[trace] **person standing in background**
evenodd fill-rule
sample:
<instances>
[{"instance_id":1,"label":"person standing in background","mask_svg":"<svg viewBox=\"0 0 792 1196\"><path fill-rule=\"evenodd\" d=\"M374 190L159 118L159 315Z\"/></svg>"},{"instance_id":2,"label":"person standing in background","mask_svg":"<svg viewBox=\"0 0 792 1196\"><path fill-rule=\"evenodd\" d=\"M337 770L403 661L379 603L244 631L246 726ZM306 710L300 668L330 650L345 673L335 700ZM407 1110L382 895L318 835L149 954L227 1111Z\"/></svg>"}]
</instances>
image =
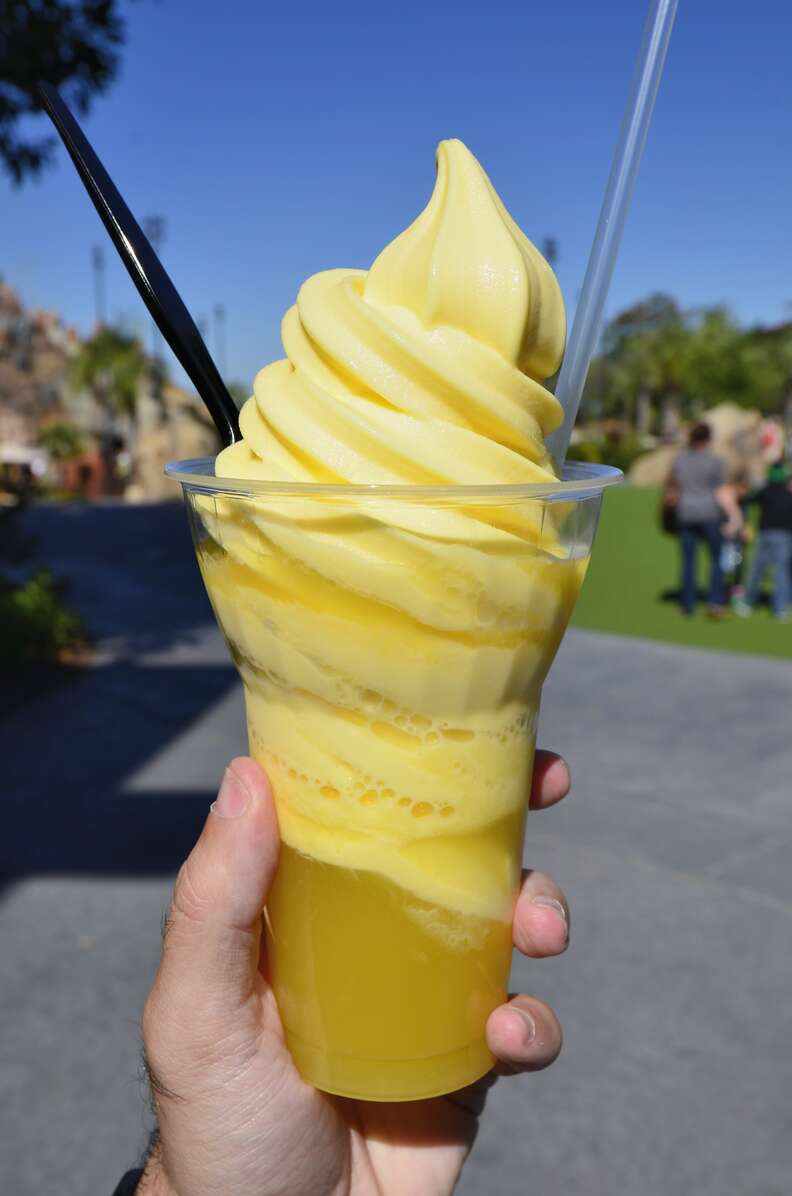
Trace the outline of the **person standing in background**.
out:
<instances>
[{"instance_id":1,"label":"person standing in background","mask_svg":"<svg viewBox=\"0 0 792 1196\"><path fill-rule=\"evenodd\" d=\"M784 464L778 463L769 467L766 484L751 498L759 507L759 534L749 582L744 601L735 603L735 611L742 616L750 616L757 601L765 572L769 565L774 568L774 586L772 596L773 613L779 622L789 622L792 593L792 495L789 470Z\"/></svg>"},{"instance_id":2,"label":"person standing in background","mask_svg":"<svg viewBox=\"0 0 792 1196\"><path fill-rule=\"evenodd\" d=\"M725 466L722 460L710 451L711 430L706 423L697 423L690 431L688 449L678 456L671 470L670 487L675 493L675 511L682 556L681 611L688 617L694 613L697 595L696 580L696 558L699 541L706 544L710 558L710 573L707 603L707 613L710 618L724 618L728 614L726 602L721 556L724 536L733 537L741 530L743 522L739 506L732 488L726 485Z\"/></svg>"}]
</instances>

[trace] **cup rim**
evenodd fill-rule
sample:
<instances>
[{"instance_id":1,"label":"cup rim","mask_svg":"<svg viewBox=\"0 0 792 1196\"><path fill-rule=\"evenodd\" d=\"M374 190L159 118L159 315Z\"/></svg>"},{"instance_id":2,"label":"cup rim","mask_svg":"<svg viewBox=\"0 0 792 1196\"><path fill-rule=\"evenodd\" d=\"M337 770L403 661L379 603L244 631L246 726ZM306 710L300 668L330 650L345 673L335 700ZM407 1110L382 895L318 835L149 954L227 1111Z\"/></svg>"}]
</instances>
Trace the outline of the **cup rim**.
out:
<instances>
[{"instance_id":1,"label":"cup rim","mask_svg":"<svg viewBox=\"0 0 792 1196\"><path fill-rule=\"evenodd\" d=\"M605 488L623 482L623 472L614 467L585 462L567 461L561 469L562 480L550 483L474 485L441 485L328 483L265 481L239 478L217 478L214 473L215 457L205 457L175 461L167 464L164 471L167 477L181 484L185 490L204 494L272 498L315 498L358 502L384 499L430 504L509 503L539 499L551 501L578 500L599 495Z\"/></svg>"}]
</instances>

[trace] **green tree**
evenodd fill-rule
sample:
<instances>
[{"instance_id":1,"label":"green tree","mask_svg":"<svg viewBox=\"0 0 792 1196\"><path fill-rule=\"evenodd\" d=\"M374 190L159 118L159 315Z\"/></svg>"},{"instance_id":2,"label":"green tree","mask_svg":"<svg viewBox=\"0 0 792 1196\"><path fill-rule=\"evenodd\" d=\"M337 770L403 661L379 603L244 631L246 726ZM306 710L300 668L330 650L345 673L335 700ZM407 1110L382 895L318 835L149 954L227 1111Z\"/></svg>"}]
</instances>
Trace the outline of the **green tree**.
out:
<instances>
[{"instance_id":1,"label":"green tree","mask_svg":"<svg viewBox=\"0 0 792 1196\"><path fill-rule=\"evenodd\" d=\"M81 453L83 448L82 440L79 430L69 421L58 421L41 428L38 434L38 442L55 460L66 460L77 456Z\"/></svg>"},{"instance_id":2,"label":"green tree","mask_svg":"<svg viewBox=\"0 0 792 1196\"><path fill-rule=\"evenodd\" d=\"M70 381L76 389L90 391L105 418L105 427L99 430L102 451L110 476L115 473L119 443L117 433L119 419L124 421L126 445L129 451L134 475L138 441L138 394L149 369L149 364L141 345L137 339L116 328L103 327L98 329L92 338L84 342L70 369Z\"/></svg>"},{"instance_id":3,"label":"green tree","mask_svg":"<svg viewBox=\"0 0 792 1196\"><path fill-rule=\"evenodd\" d=\"M32 137L27 130L27 118L42 111L35 89L37 82L45 81L59 88L67 101L84 114L89 110L93 98L107 88L117 73L120 47L124 41L125 25L116 0L0 0L0 163L16 183L36 173L51 160L56 140L53 136Z\"/></svg>"},{"instance_id":4,"label":"green tree","mask_svg":"<svg viewBox=\"0 0 792 1196\"><path fill-rule=\"evenodd\" d=\"M744 374L749 378L753 404L766 414L777 414L781 412L792 391L792 324L787 324L775 329L753 329L744 336L741 346Z\"/></svg>"},{"instance_id":5,"label":"green tree","mask_svg":"<svg viewBox=\"0 0 792 1196\"><path fill-rule=\"evenodd\" d=\"M85 341L71 365L70 380L76 388L89 390L105 412L135 418L138 391L147 369L147 361L139 340L113 327L101 327L89 340Z\"/></svg>"},{"instance_id":6,"label":"green tree","mask_svg":"<svg viewBox=\"0 0 792 1196\"><path fill-rule=\"evenodd\" d=\"M634 424L640 395L647 397L654 412L670 401L684 416L726 400L770 414L780 411L792 388L792 325L744 330L724 305L683 312L671 297L657 293L618 314L605 328L600 354L592 364L586 395L588 412L619 416Z\"/></svg>"},{"instance_id":7,"label":"green tree","mask_svg":"<svg viewBox=\"0 0 792 1196\"><path fill-rule=\"evenodd\" d=\"M681 343L684 337L684 317L673 297L661 293L655 293L620 313L605 327L602 340L602 351L592 366L592 380L597 403L603 413L634 421L639 395L646 395L653 404L678 392L681 387L680 375Z\"/></svg>"},{"instance_id":8,"label":"green tree","mask_svg":"<svg viewBox=\"0 0 792 1196\"><path fill-rule=\"evenodd\" d=\"M725 400L730 400L750 406L750 381L745 374L741 343L744 334L726 307L718 306L693 314L689 321L684 368L684 381L687 398L708 407Z\"/></svg>"},{"instance_id":9,"label":"green tree","mask_svg":"<svg viewBox=\"0 0 792 1196\"><path fill-rule=\"evenodd\" d=\"M603 348L606 354L612 352L625 340L629 340L640 334L656 332L683 324L684 318L676 299L662 292L656 292L617 314L606 327L603 336Z\"/></svg>"}]
</instances>

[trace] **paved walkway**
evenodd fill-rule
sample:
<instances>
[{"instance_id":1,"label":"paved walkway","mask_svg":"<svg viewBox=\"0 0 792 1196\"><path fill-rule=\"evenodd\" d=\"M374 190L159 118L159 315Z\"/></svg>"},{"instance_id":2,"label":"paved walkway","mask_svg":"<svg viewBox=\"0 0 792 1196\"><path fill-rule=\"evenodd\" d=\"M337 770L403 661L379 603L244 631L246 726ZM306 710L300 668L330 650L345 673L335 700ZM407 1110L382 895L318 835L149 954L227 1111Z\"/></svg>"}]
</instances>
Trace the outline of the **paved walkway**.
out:
<instances>
[{"instance_id":1,"label":"paved walkway","mask_svg":"<svg viewBox=\"0 0 792 1196\"><path fill-rule=\"evenodd\" d=\"M788 1196L792 1171L791 1101L792 877L790 710L792 706L792 666L781 662L689 651L632 640L570 633L547 686L540 739L571 759L575 783L573 799L530 820L526 859L558 876L573 901L573 947L563 960L517 964L515 981L555 1004L566 1029L566 1051L549 1072L497 1085L460 1192L466 1195L553 1192L585 1196ZM5 781L0 849L0 1007L3 1023L0 1093L3 1188L16 1196L104 1196L136 1157L149 1124L138 1076L137 1019L158 957L159 931L172 873L197 832L227 758L244 747L240 695L192 562L183 511L176 507L31 512L47 558L67 573L82 563L73 594L101 641L100 663L79 680L25 705L0 728Z\"/></svg>"}]
</instances>

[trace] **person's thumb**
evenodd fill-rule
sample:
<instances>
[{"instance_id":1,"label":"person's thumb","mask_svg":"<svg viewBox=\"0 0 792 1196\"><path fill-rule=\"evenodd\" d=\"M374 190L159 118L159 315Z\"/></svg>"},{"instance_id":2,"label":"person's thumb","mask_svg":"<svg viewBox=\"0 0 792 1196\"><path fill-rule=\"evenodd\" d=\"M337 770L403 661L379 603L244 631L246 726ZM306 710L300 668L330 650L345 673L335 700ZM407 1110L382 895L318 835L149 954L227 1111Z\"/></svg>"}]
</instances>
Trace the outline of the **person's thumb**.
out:
<instances>
[{"instance_id":1,"label":"person's thumb","mask_svg":"<svg viewBox=\"0 0 792 1196\"><path fill-rule=\"evenodd\" d=\"M258 983L261 917L277 866L279 843L277 819L269 783L261 767L250 758L238 757L229 765L198 841L178 874L164 935L162 960L155 987L159 1001L190 1020L198 1016L228 1024L229 1017L249 1000Z\"/></svg>"}]
</instances>

